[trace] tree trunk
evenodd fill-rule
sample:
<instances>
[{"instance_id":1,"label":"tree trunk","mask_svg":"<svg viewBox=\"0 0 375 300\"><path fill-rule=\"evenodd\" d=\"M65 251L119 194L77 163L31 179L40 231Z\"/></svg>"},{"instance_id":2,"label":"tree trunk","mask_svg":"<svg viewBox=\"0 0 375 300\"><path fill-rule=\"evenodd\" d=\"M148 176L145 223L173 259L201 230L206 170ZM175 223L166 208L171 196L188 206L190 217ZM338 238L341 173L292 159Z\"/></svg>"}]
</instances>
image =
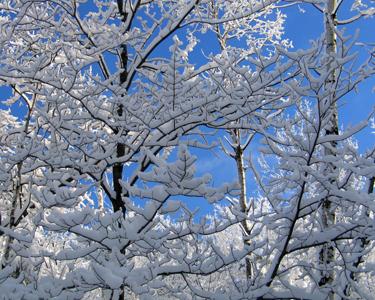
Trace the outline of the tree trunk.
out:
<instances>
[{"instance_id":1,"label":"tree trunk","mask_svg":"<svg viewBox=\"0 0 375 300\"><path fill-rule=\"evenodd\" d=\"M238 144L235 150L235 156L234 158L236 162L237 166L237 170L238 178L240 186L240 193L239 202L241 211L247 216L249 209L247 201L246 190L246 173L243 160L243 149L241 145L241 141L240 130L235 130L234 133L238 142ZM250 244L246 237L250 235L251 231L247 219L241 222L243 230L244 243L248 245ZM250 254L245 258L246 268L246 275L247 279L251 279L253 275L252 264Z\"/></svg>"},{"instance_id":2,"label":"tree trunk","mask_svg":"<svg viewBox=\"0 0 375 300\"><path fill-rule=\"evenodd\" d=\"M336 32L335 34L336 16L335 11L337 4L337 0L328 0L325 15L325 32L326 51L328 56L327 69L330 73L326 82L325 87L326 90L331 91L335 88L337 76L335 71L330 71L331 67L331 56L336 55ZM334 277L334 271L330 265L333 263L335 256L335 250L333 246L327 243L322 246L319 255L319 262L322 269L321 272L321 277L319 282L319 286L324 287L333 283ZM324 106L327 107L330 114L330 119L328 124L325 129L325 135L338 135L338 115L337 106L335 100L335 94L327 93L329 95ZM331 201L328 196L322 204L322 212L321 219L323 228L321 229L324 231L334 224L336 220L336 215ZM332 149L326 148L325 153L326 156L330 156L335 155L336 142L332 142L331 145ZM327 175L331 174L335 172L335 167L332 165L328 165L326 172ZM328 299L333 300L334 298L334 293L330 291Z\"/></svg>"},{"instance_id":3,"label":"tree trunk","mask_svg":"<svg viewBox=\"0 0 375 300\"><path fill-rule=\"evenodd\" d=\"M359 239L358 243L358 247L360 252L364 250L369 243L370 241L366 238L363 237ZM368 194L372 194L374 192L375 176L369 179ZM358 268L361 263L364 262L363 259L363 255L360 255L353 263L353 268ZM344 292L345 296L350 297L352 293L352 289L349 283L345 287ZM349 278L354 281L355 281L359 280L355 272L351 271L349 274ZM367 218L370 216L370 212L367 208L365 212Z\"/></svg>"},{"instance_id":4,"label":"tree trunk","mask_svg":"<svg viewBox=\"0 0 375 300\"><path fill-rule=\"evenodd\" d=\"M115 194L115 199L111 198L113 208L113 212L122 211L124 217L125 217L126 209L124 204L122 200L123 193L122 188L120 181L122 180L124 164L120 162L116 162L112 168L113 182L113 186ZM120 74L120 84L123 85L127 82L128 78L128 52L127 45L123 43L119 59L123 70ZM121 16L122 22L126 23L128 18L128 14L122 0L117 0L118 10ZM125 146L123 143L119 142L116 147L116 157L121 158L125 153ZM125 287L122 287L120 293L118 297L119 300L125 300ZM123 105L119 104L117 111L118 116L122 118L123 112ZM122 130L118 127L117 132L119 132ZM120 222L119 224L120 228L121 226Z\"/></svg>"},{"instance_id":5,"label":"tree trunk","mask_svg":"<svg viewBox=\"0 0 375 300\"><path fill-rule=\"evenodd\" d=\"M16 220L15 215L17 207L18 206L20 211L23 207L22 198L22 173L23 161L19 161L16 166L16 180L14 189L14 193L11 205L11 209L10 213L9 218L8 228L12 229L17 226L20 221L22 217L27 215L27 211L25 210L23 214L19 216L18 220ZM17 94L24 100L29 110L25 121L25 125L23 131L25 135L28 133L30 121L36 101L36 94L33 95L31 101L24 96L18 89L14 84L12 87ZM5 239L3 255L0 262L0 270L6 267L10 259L10 255L11 245L13 242L14 238L7 235ZM21 145L21 149L23 149L24 145ZM0 215L0 225L2 220ZM27 204L26 209L30 207ZM17 274L14 276L17 277ZM31 191L28 192L31 193Z\"/></svg>"}]
</instances>

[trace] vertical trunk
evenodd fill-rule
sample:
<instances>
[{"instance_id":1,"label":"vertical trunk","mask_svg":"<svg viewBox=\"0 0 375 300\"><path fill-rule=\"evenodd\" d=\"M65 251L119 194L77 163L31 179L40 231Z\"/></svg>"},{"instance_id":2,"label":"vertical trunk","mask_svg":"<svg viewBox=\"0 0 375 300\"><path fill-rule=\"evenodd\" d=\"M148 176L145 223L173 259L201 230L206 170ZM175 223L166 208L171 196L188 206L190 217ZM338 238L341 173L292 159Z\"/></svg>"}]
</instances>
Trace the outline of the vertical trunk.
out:
<instances>
[{"instance_id":1,"label":"vertical trunk","mask_svg":"<svg viewBox=\"0 0 375 300\"><path fill-rule=\"evenodd\" d=\"M325 129L325 135L338 135L338 117L337 106L335 102L335 95L331 93L334 90L336 82L336 71L331 71L326 82L325 87L330 93L327 93L327 103L323 106L328 107L330 120ZM325 30L326 34L325 38L326 44L326 51L329 56L336 54L336 35L334 26L336 25L336 18L335 11L337 4L337 0L328 0L327 4L325 18ZM333 263L335 255L335 251L334 247L328 244L324 244L321 249L319 255L319 261L322 269L321 273L321 277L319 282L319 286L324 287L331 284L334 279L334 271L330 265ZM334 209L331 200L328 198L324 200L322 207L322 221L323 230L327 229L335 223L336 217ZM325 155L328 156L335 155L334 149L337 145L333 141L331 145L332 149L325 149ZM329 165L326 170L327 175L335 172L335 166ZM330 292L328 297L330 299L334 299L334 293ZM328 60L327 69L331 70L331 64ZM332 58L328 57L329 60Z\"/></svg>"},{"instance_id":2,"label":"vertical trunk","mask_svg":"<svg viewBox=\"0 0 375 300\"><path fill-rule=\"evenodd\" d=\"M16 179L14 196L13 196L11 209L9 219L9 223L8 228L13 229L16 225L16 221L15 216L17 207L18 205L20 210L22 207L22 201L21 196L22 194L21 175L22 162L17 164L17 175ZM1 258L0 270L3 269L12 262L16 258L11 256L11 246L15 238L8 235L5 238L4 249L2 259ZM16 279L19 275L19 268L17 267L16 271L11 275Z\"/></svg>"},{"instance_id":3,"label":"vertical trunk","mask_svg":"<svg viewBox=\"0 0 375 300\"><path fill-rule=\"evenodd\" d=\"M14 193L11 205L11 211L10 211L8 228L12 229L17 226L20 219L16 220L15 215L18 205L20 211L23 207L22 198L22 173L23 161L19 161L16 166L16 180L14 189ZM25 102L29 110L25 121L25 125L23 131L25 135L27 134L29 129L30 121L36 101L36 94L33 95L31 101L30 101L18 90L16 86L12 86L15 92L20 95ZM8 263L10 259L10 255L11 245L14 239L14 238L6 235L5 239L3 255L1 259L0 266L0 270L4 268ZM24 145L21 145L21 149L23 149ZM1 216L0 218L0 225L1 223ZM17 277L17 274L14 275Z\"/></svg>"},{"instance_id":4,"label":"vertical trunk","mask_svg":"<svg viewBox=\"0 0 375 300\"><path fill-rule=\"evenodd\" d=\"M122 187L120 181L122 180L124 164L119 162L114 165L112 169L113 175L113 186L115 194L115 199L111 199L114 212L122 211L124 217L125 217L126 209L124 204L122 200ZM120 84L124 84L127 80L128 75L127 70L128 55L127 50L127 46L123 44L121 54L121 63L124 70L120 75ZM119 142L116 147L116 154L117 158L121 158L125 153L125 146L123 143ZM122 287L118 299L121 300L126 300L125 291L125 287ZM123 106L124 105L120 104L117 110L118 115L120 118L123 114ZM121 226L120 222L118 226ZM120 131L120 129L117 130Z\"/></svg>"},{"instance_id":5,"label":"vertical trunk","mask_svg":"<svg viewBox=\"0 0 375 300\"><path fill-rule=\"evenodd\" d=\"M114 165L112 169L113 175L113 185L115 194L115 198L111 200L114 213L121 210L124 216L126 212L125 206L122 200L122 187L120 181L122 180L123 170L124 164L119 162ZM125 153L125 145L119 142L116 148L116 152L117 158L122 157ZM114 296L113 299L125 300L125 286L121 290L118 298ZM118 111L118 115L121 116L123 111L122 105L119 105ZM122 223L119 223L120 228Z\"/></svg>"},{"instance_id":6,"label":"vertical trunk","mask_svg":"<svg viewBox=\"0 0 375 300\"><path fill-rule=\"evenodd\" d=\"M122 210L124 217L125 215L125 208L124 204L122 200L122 187L120 183L123 173L123 163L119 162L114 165L112 169L113 175L113 186L115 194L115 198L111 198L112 205L115 212ZM123 70L120 74L119 78L120 82L120 85L124 85L128 79L128 49L126 43L121 46L120 58L119 56L121 67ZM128 14L126 7L127 4L124 5L124 1L120 0L117 0L118 11L121 16L121 21L125 24L128 20L129 15ZM117 158L121 158L125 153L125 146L123 143L119 142L116 147L116 154ZM120 119L123 115L123 105L119 104L117 111L117 114ZM121 130L119 127L116 132L120 132ZM135 7L133 13L135 13L135 10L139 7Z\"/></svg>"},{"instance_id":7,"label":"vertical trunk","mask_svg":"<svg viewBox=\"0 0 375 300\"><path fill-rule=\"evenodd\" d=\"M115 199L112 199L113 210L116 211L122 210L122 211L125 216L125 207L122 200L122 188L120 182L122 178L123 170L123 163L116 163L113 167L113 184L115 195ZM123 44L120 56L123 71L120 75L120 85L126 83L128 76L127 68L128 60L128 55L127 46ZM122 157L125 153L125 145L119 142L116 148L116 152L117 158ZM123 106L121 103L117 109L117 113L120 118L123 114ZM125 19L126 21L126 15L127 14L123 13ZM117 130L120 131L120 129Z\"/></svg>"},{"instance_id":8,"label":"vertical trunk","mask_svg":"<svg viewBox=\"0 0 375 300\"><path fill-rule=\"evenodd\" d=\"M124 165L122 162L116 162L112 168L113 184L115 195L111 200L114 212L122 211L124 217L125 217L126 209L124 204L122 200L123 193L122 188L120 181L122 180ZM120 85L124 85L128 79L128 49L126 44L123 44L121 48L120 57L119 56L121 67L123 70L120 74L119 78L120 82ZM128 14L125 6L123 0L117 0L118 11L121 16L121 22L126 23L128 18ZM116 157L121 158L125 153L125 144L119 142L116 147ZM123 286L120 291L118 297L112 293L111 299L126 300L125 291L125 287ZM122 104L119 104L117 111L117 115L121 118L123 115L123 111L124 109ZM120 132L122 128L118 128L116 133ZM118 226L121 226L120 222Z\"/></svg>"},{"instance_id":9,"label":"vertical trunk","mask_svg":"<svg viewBox=\"0 0 375 300\"><path fill-rule=\"evenodd\" d=\"M243 149L240 142L241 141L240 130L235 130L234 134L237 138L238 144L235 150L235 156L234 158L236 162L237 166L237 170L238 178L240 185L240 196L239 201L241 212L247 215L249 209L248 206L246 194L246 174L243 159ZM253 273L250 254L245 258L246 266L246 276L249 280L252 278ZM245 220L241 222L243 230L244 243L249 245L249 241L244 239L249 235L251 230L247 221Z\"/></svg>"},{"instance_id":10,"label":"vertical trunk","mask_svg":"<svg viewBox=\"0 0 375 300\"><path fill-rule=\"evenodd\" d=\"M123 168L123 163L117 163L113 166L112 170L113 174L113 185L115 194L115 198L113 199L112 200L112 204L114 212L116 212L120 210L122 210L122 211L125 216L125 207L122 200L122 187L120 183L121 178L122 180ZM121 158L125 153L125 145L121 143L117 143L119 144L116 147L116 152L117 158ZM119 116L123 115L119 113Z\"/></svg>"},{"instance_id":11,"label":"vertical trunk","mask_svg":"<svg viewBox=\"0 0 375 300\"><path fill-rule=\"evenodd\" d=\"M15 222L15 214L17 206L17 201L19 200L20 196L20 190L21 186L20 186L17 181L15 191L15 192L14 196L12 200L12 205L9 218L9 226L8 226L11 230L14 226ZM7 235L5 238L4 252L3 253L1 264L1 269L5 268L9 261L10 257L10 248L14 238ZM19 179L16 180L18 181Z\"/></svg>"},{"instance_id":12,"label":"vertical trunk","mask_svg":"<svg viewBox=\"0 0 375 300\"><path fill-rule=\"evenodd\" d=\"M244 150L247 146L246 144L244 148L241 144L241 133L240 129L235 129L230 133L233 142L237 143L237 147L233 149L235 153L234 159L235 159L237 167L237 173L240 186L240 194L239 201L241 212L247 215L249 210L246 194L246 173L243 161L243 155ZM219 24L217 24L215 29L220 48L223 52L226 48L226 36L221 33ZM251 255L250 254L245 258L246 270L246 277L249 281L253 276L253 271ZM247 220L241 221L243 232L244 244L250 245L250 242L245 238L250 235L251 231L250 227ZM218 12L215 8L215 2L211 0L211 4L214 18L218 18Z\"/></svg>"},{"instance_id":13,"label":"vertical trunk","mask_svg":"<svg viewBox=\"0 0 375 300\"><path fill-rule=\"evenodd\" d=\"M355 243L358 244L353 247L359 247L353 250L356 251L358 248L358 252L362 252L370 242L367 238L362 237ZM374 192L375 176L369 179L368 194L372 194ZM359 267L359 266L363 261L363 255L360 255L353 263L354 270L355 269ZM346 284L344 291L345 296L350 297L352 293L352 290L350 284ZM350 279L354 281L358 280L357 276L355 272L351 271L349 274ZM369 209L366 209L365 214L367 218L371 215Z\"/></svg>"}]
</instances>

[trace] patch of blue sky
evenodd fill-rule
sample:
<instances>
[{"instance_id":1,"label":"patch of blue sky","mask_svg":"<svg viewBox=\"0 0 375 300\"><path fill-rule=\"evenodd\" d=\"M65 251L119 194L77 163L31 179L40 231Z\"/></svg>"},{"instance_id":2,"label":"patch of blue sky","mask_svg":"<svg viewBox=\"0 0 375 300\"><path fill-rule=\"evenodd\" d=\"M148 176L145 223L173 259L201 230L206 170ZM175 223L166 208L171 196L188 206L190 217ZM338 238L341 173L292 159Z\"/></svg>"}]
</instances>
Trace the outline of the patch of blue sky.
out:
<instances>
[{"instance_id":1,"label":"patch of blue sky","mask_svg":"<svg viewBox=\"0 0 375 300\"><path fill-rule=\"evenodd\" d=\"M11 109L10 110L12 115L18 118L21 122L26 115L28 111L27 105L26 105L24 101L20 100L15 101L15 102L10 105L6 102L13 96L12 89L8 86L0 86L0 109L5 110Z\"/></svg>"}]
</instances>

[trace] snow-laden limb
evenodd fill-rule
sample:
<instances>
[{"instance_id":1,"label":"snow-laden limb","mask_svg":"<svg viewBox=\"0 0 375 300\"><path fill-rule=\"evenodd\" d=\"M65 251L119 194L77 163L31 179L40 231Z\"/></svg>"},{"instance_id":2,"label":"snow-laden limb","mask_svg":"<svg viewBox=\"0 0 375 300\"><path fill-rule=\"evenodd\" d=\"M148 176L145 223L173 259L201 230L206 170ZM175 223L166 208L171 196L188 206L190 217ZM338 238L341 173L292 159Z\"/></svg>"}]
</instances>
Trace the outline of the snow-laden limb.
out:
<instances>
[{"instance_id":1,"label":"snow-laden limb","mask_svg":"<svg viewBox=\"0 0 375 300\"><path fill-rule=\"evenodd\" d=\"M183 277L188 286L195 294L211 299L216 297L253 298L265 299L284 298L322 299L332 294L343 295L350 284L352 293L367 297L371 292L371 284L355 282L371 275L370 267L366 267L373 252L374 222L374 195L366 186L373 184L374 168L374 152L372 148L366 153L360 154L353 137L358 131L366 129L369 122L365 121L353 127L343 128L340 132L327 135L325 129L330 121L333 106L361 82L374 74L372 57L356 69L352 65L353 56L347 56L354 42L339 35L338 45L342 51L335 56L321 53L325 46L325 40L317 41L311 51L283 52L285 56L299 64L298 75L279 84L286 90L285 100L273 101L270 118L260 109L238 124L239 129L247 128L263 136L259 162L246 161L253 172L263 197L250 198L251 207L247 212L247 223L242 228L250 255L251 275L244 279L246 271L242 269L242 276L232 280L233 285L218 291L208 289L201 285L202 279ZM326 228L321 222L322 204L329 197L337 216L337 222ZM233 99L243 97L245 88L234 89L235 84L245 87L246 79L231 83L229 79L220 85L220 89L229 91ZM335 248L337 253L333 262L325 265L319 263L318 255L321 245L328 245ZM333 69L339 73L336 86L329 88L325 84ZM325 286L319 284L321 274L335 273L333 282ZM240 68L235 69L230 62L225 71L242 79ZM230 145L233 157L241 140L237 134ZM331 60L331 69L327 70L327 60ZM328 165L333 167L331 172L325 172ZM325 149L329 149L335 155L329 155ZM350 274L358 274L356 281ZM284 105L285 112L277 111Z\"/></svg>"},{"instance_id":2,"label":"snow-laden limb","mask_svg":"<svg viewBox=\"0 0 375 300\"><path fill-rule=\"evenodd\" d=\"M285 15L273 9L275 1L214 1L210 0L170 1L92 1L90 13L81 1L12 1L0 3L0 83L14 92L4 104L14 109L17 104L22 108L17 118L0 109L0 164L1 238L6 240L0 273L0 287L10 298L63 299L90 297L118 299L164 297L228 299L259 298L322 298L332 291L341 295L349 283L361 297L371 290L361 291L362 277L370 282L373 241L373 195L362 187L374 175L374 151L361 155L351 137L367 126L367 122L326 135L323 129L330 125L333 105L374 73L372 57L364 65L351 64L355 58L347 40L338 33L340 50L336 55L326 55L324 42L316 41L309 50L288 51L289 41L280 41ZM240 173L252 169L257 185L252 198L246 195L244 176L236 183L214 185L212 180L222 169L215 170L211 175L197 176L195 170L203 158L190 155L191 147L213 150L224 129L232 133L228 153L241 158L236 160ZM340 220L327 230L320 222L322 203L329 196ZM199 40L213 33L219 37L220 45L210 56L201 55L199 67L193 57L201 52ZM337 258L330 266L317 263L318 247L325 243L337 249ZM252 148L261 162L248 161L243 152L255 136L264 138L261 149ZM217 210L211 215L201 216L199 211L188 208L192 197ZM318 283L320 274L333 271L338 275L330 286L321 287ZM335 70L340 74L336 86L327 88L327 80ZM245 50L233 42L237 38L249 45ZM330 164L334 172L325 172ZM246 276L250 264L251 276Z\"/></svg>"},{"instance_id":3,"label":"snow-laden limb","mask_svg":"<svg viewBox=\"0 0 375 300\"><path fill-rule=\"evenodd\" d=\"M119 211L114 215L103 215L100 211L87 207L73 210L52 208L41 223L47 230L69 232L77 237L79 242L88 245L82 250L63 249L56 253L43 254L51 259L59 261L80 259L86 261L87 267L70 271L52 296L67 295L73 290L89 291L97 287L110 290L120 289L125 286L136 294L151 293L154 286L160 288L156 283L161 277L185 274L210 274L241 259L248 252L244 250L234 250L226 254L219 250L215 244L204 240L200 240L199 236L223 230L239 220L233 215L226 221L224 217L218 219L206 220L202 219L198 224L191 218L195 215L178 201L168 199L175 196L203 197L209 202L222 200L228 192L235 191L237 184L215 188L208 186L209 179L206 175L198 179L194 175L194 158L188 152L186 146L181 146L177 162L167 163L148 153L155 165L151 171L139 175L143 182L155 181L158 185L147 188L128 187L130 198L124 199L127 210L125 221ZM170 221L164 217L172 211L181 215L176 222Z\"/></svg>"},{"instance_id":4,"label":"snow-laden limb","mask_svg":"<svg viewBox=\"0 0 375 300\"><path fill-rule=\"evenodd\" d=\"M298 270L302 271L301 278L308 284L310 289L320 289L320 285L316 285L319 272L332 272L337 275L349 268L354 255L353 247L358 237L373 237L373 195L363 190L359 182L373 176L373 158L369 155L359 155L350 140L356 130L349 130L334 136L326 136L324 130L330 119L330 108L349 90L366 77L367 70L373 72L371 65L361 66L357 72L346 71L347 61L339 57L336 61L340 74L334 92L319 88L315 90L314 86L322 87L329 73L320 72L319 60L324 58L316 58L315 64L311 65L309 61L303 61L303 80L294 83L291 96L296 98L296 112L294 118L286 119L279 128L273 135L264 131L264 141L267 146L262 150L268 157L277 156L279 169L274 175L266 180L256 175L273 210L267 215L263 216L263 223L277 235L274 244L266 250L272 262L266 269L267 274L261 282L268 286L277 288L278 284L282 284L283 278L291 276ZM308 265L301 260L302 252L309 251L312 256L320 244L327 243L338 250L336 260L323 268L316 261ZM322 202L328 197L337 213L338 222L326 229L320 221ZM321 289L322 292L342 294L343 284L339 275L328 288ZM312 83L309 77L313 69L319 70ZM334 166L330 173L324 172L326 165ZM335 155L326 155L324 149L328 147ZM333 148L328 141L336 141L337 147ZM325 99L332 96L329 106ZM304 101L308 95L308 106ZM304 90L306 82L309 88ZM345 43L339 46L345 47ZM350 74L348 80L346 74Z\"/></svg>"}]
</instances>

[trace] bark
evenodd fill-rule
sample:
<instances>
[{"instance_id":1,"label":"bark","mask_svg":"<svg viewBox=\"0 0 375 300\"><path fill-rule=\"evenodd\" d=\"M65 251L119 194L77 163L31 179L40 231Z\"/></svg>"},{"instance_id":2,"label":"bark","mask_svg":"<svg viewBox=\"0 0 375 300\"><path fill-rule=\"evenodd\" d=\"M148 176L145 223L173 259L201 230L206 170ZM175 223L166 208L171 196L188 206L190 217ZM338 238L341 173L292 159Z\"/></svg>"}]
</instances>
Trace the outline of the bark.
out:
<instances>
[{"instance_id":1,"label":"bark","mask_svg":"<svg viewBox=\"0 0 375 300\"><path fill-rule=\"evenodd\" d=\"M243 158L244 154L244 150L240 143L241 139L241 135L239 129L233 132L236 137L238 144L235 150L235 154L234 158L236 162L238 178L240 186L240 193L239 202L241 211L247 216L249 209L247 201L246 192L246 171L244 165L244 160ZM243 230L244 243L248 245L250 244L250 241L245 238L250 235L251 229L249 225L247 220L243 220L241 223ZM251 256L249 255L245 258L246 268L246 276L249 280L253 277L252 262Z\"/></svg>"},{"instance_id":2,"label":"bark","mask_svg":"<svg viewBox=\"0 0 375 300\"><path fill-rule=\"evenodd\" d=\"M21 202L21 196L20 171L21 163L17 164L17 171L18 175L16 180L15 192L12 200L12 204L10 214L8 227L12 229L13 228L15 227L15 214L17 207L17 202ZM5 238L5 242L4 251L2 259L0 268L2 269L6 267L9 263L10 259L10 255L11 245L14 239L13 237L7 236Z\"/></svg>"},{"instance_id":3,"label":"bark","mask_svg":"<svg viewBox=\"0 0 375 300\"><path fill-rule=\"evenodd\" d=\"M114 212L122 210L124 217L126 212L124 204L122 200L122 187L120 183L122 178L123 170L123 163L119 162L113 166L113 185L115 194L115 198L111 200ZM120 74L120 84L122 85L126 83L128 78L128 73L127 69L128 65L128 54L127 45L125 44L121 47L120 60L121 66L123 70ZM118 9L121 16L122 22L126 23L128 18L128 14L125 9L123 5L123 1L118 0ZM125 146L123 143L119 143L116 147L116 154L117 158L121 158L125 153ZM121 118L123 114L123 105L119 104L117 111L118 116ZM120 128L116 130L120 132Z\"/></svg>"},{"instance_id":4,"label":"bark","mask_svg":"<svg viewBox=\"0 0 375 300\"><path fill-rule=\"evenodd\" d=\"M370 242L367 238L363 237L361 238L360 238L358 242L359 252L361 252L367 247ZM369 179L368 194L372 194L374 191L375 176ZM361 263L365 262L364 261L363 255L360 255L353 263L353 269L357 269ZM351 297L352 293L352 289L349 283L345 287L344 292L345 296ZM352 270L349 274L349 278L354 281L358 280L357 274L354 272ZM370 215L370 212L367 208L365 212L367 219Z\"/></svg>"},{"instance_id":5,"label":"bark","mask_svg":"<svg viewBox=\"0 0 375 300\"><path fill-rule=\"evenodd\" d=\"M325 16L325 26L326 34L325 38L326 42L326 51L329 57L328 56L327 70L331 70L330 56L336 54L336 32L335 34L336 16L335 11L337 4L337 0L328 0L327 5L327 10ZM322 287L328 286L334 281L334 271L330 266L333 262L335 258L335 250L333 246L327 243L322 246L319 255L319 262L321 266L321 277L318 285ZM329 93L327 99L329 107L330 119L328 125L325 129L325 135L338 135L338 116L337 107L334 94ZM328 196L322 204L322 220L323 231L327 229L334 224L336 220L336 216L332 202ZM333 91L335 87L337 78L335 71L331 71L326 82L325 87L329 92ZM332 149L325 148L325 155L330 156L335 155L336 142L332 142L331 145ZM331 174L335 172L335 167L332 165L328 165L326 172L327 174ZM330 291L328 298L334 300L334 293Z\"/></svg>"},{"instance_id":6,"label":"bark","mask_svg":"<svg viewBox=\"0 0 375 300\"><path fill-rule=\"evenodd\" d=\"M235 153L234 157L233 157L236 162L238 179L240 186L240 193L239 202L241 211L247 216L249 209L246 194L246 171L244 165L244 151L248 145L241 146L241 132L238 128L238 130L233 130L230 134L234 143L237 143L237 147L233 149ZM227 47L226 34L221 32L219 24L217 24L215 28L217 40L218 40L220 48L223 52ZM244 244L250 245L250 241L245 238L251 234L251 229L249 225L247 220L243 220L241 224L243 231ZM250 254L245 258L246 270L246 275L247 279L251 279L253 275L252 259ZM211 3L214 18L218 18L218 12L215 8L215 4L213 0Z\"/></svg>"},{"instance_id":7,"label":"bark","mask_svg":"<svg viewBox=\"0 0 375 300\"><path fill-rule=\"evenodd\" d=\"M123 193L122 188L120 181L122 180L124 165L122 162L118 162L112 167L113 182L113 186L115 194L115 199L111 198L113 208L113 212L122 211L124 217L125 217L126 209L123 201L122 200ZM121 66L123 70L120 74L120 84L123 85L127 82L128 78L128 54L127 45L125 44L121 46L120 59ZM117 3L119 12L121 16L121 22L126 23L128 18L128 14L122 0L118 0ZM120 141L116 147L116 155L119 160L125 153L125 145L122 143ZM121 300L126 300L125 291L125 287L122 287L118 299ZM119 104L117 111L118 117L121 118L123 114L123 105ZM118 128L116 132L118 132L122 129ZM121 224L118 225L121 226Z\"/></svg>"},{"instance_id":8,"label":"bark","mask_svg":"<svg viewBox=\"0 0 375 300\"><path fill-rule=\"evenodd\" d=\"M9 217L9 222L6 226L11 229L16 227L23 218L28 215L27 211L30 207L30 201L24 205L22 200L22 173L23 161L19 161L16 166L16 180L14 188L14 193L11 205L11 209ZM28 112L25 123L23 131L24 135L28 134L30 121L36 101L36 95L34 94L31 100L30 100L20 92L16 86L12 86L15 92L23 99L25 103L28 108ZM0 270L4 268L8 265L11 260L11 245L13 242L14 238L6 235L5 240L3 254L0 264ZM21 211L24 206L25 206L23 213L16 219L16 212L17 208ZM18 274L14 274L14 277L18 277ZM24 147L21 145L21 149ZM0 225L1 223L1 219L0 217Z\"/></svg>"}]
</instances>

